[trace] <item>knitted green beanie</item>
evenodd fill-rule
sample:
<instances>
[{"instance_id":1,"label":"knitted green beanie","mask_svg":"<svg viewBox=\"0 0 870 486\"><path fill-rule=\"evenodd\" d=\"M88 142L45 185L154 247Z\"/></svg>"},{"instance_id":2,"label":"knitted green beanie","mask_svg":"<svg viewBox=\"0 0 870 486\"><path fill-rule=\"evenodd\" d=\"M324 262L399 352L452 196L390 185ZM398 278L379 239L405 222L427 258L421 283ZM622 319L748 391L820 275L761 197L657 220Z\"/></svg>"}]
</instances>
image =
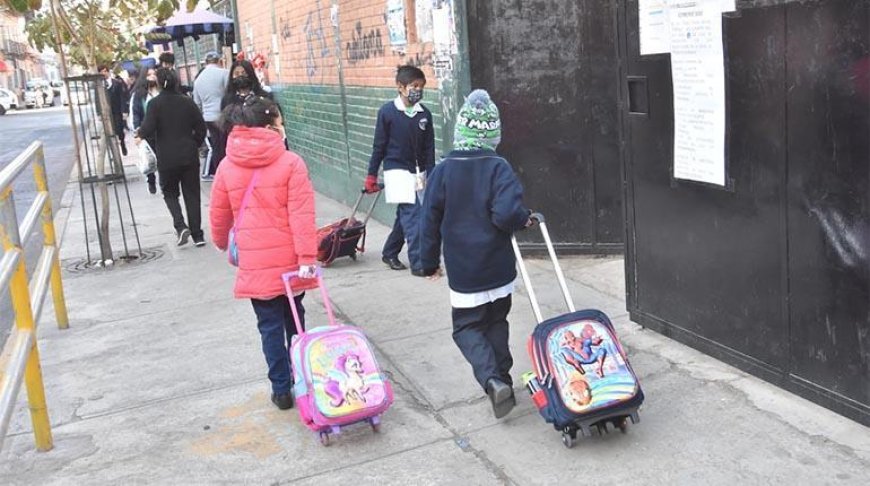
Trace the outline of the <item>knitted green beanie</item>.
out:
<instances>
[{"instance_id":1,"label":"knitted green beanie","mask_svg":"<svg viewBox=\"0 0 870 486\"><path fill-rule=\"evenodd\" d=\"M501 139L501 123L498 109L491 99L486 90L478 89L469 94L458 114L455 127L454 140L454 149L463 151L484 149L495 150Z\"/></svg>"}]
</instances>

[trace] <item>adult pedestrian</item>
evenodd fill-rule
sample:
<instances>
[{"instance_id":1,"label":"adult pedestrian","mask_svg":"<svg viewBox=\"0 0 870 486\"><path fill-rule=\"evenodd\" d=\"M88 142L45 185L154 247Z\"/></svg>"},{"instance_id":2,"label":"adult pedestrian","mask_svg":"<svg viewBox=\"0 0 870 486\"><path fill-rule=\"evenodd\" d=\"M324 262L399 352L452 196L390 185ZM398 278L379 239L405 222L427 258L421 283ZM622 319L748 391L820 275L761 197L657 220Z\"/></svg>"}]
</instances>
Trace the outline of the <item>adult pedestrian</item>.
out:
<instances>
[{"instance_id":1,"label":"adult pedestrian","mask_svg":"<svg viewBox=\"0 0 870 486\"><path fill-rule=\"evenodd\" d=\"M126 128L124 123L126 90L121 80L114 78L111 71L107 65L98 66L98 73L104 76L105 80L106 92L109 103L111 115L111 122L119 141L122 155L126 156L128 153L125 141L125 136Z\"/></svg>"},{"instance_id":2,"label":"adult pedestrian","mask_svg":"<svg viewBox=\"0 0 870 486\"><path fill-rule=\"evenodd\" d=\"M203 115L208 131L208 139L209 151L202 169L202 176L204 180L211 180L218 166L225 156L226 138L223 131L218 125L221 114L221 103L226 90L229 75L229 71L221 67L221 56L216 52L209 52L205 58L206 66L194 82L193 98Z\"/></svg>"},{"instance_id":3,"label":"adult pedestrian","mask_svg":"<svg viewBox=\"0 0 870 486\"><path fill-rule=\"evenodd\" d=\"M175 58L174 53L166 51L160 54L158 60L160 64L160 67L170 69L174 69L175 65Z\"/></svg>"},{"instance_id":4,"label":"adult pedestrian","mask_svg":"<svg viewBox=\"0 0 870 486\"><path fill-rule=\"evenodd\" d=\"M131 121L133 133L136 133L142 124L150 102L160 94L160 89L157 81L156 68L148 68L143 76L139 77L131 93L130 110L128 117ZM156 173L151 173L146 176L149 192L156 195ZM147 143L156 151L156 141L153 136L144 140Z\"/></svg>"},{"instance_id":5,"label":"adult pedestrian","mask_svg":"<svg viewBox=\"0 0 870 486\"><path fill-rule=\"evenodd\" d=\"M234 291L235 298L250 299L256 315L272 391L271 400L280 410L293 407L293 381L288 352L290 341L296 330L282 280L282 274L298 268L301 277L312 277L316 270L317 237L314 192L305 163L300 156L285 149L283 142L283 121L275 103L268 98L255 96L240 104L234 104L224 112L229 133L226 158L217 171L211 195L210 216L212 239L219 249L227 250L229 230L235 226L235 241L238 251L238 269ZM304 326L303 292L293 297Z\"/></svg>"},{"instance_id":6,"label":"adult pedestrian","mask_svg":"<svg viewBox=\"0 0 870 486\"><path fill-rule=\"evenodd\" d=\"M197 247L205 245L201 223L199 166L198 148L205 141L206 127L202 115L191 98L178 92L178 77L173 69L159 68L156 74L161 93L148 104L144 119L137 133L137 143L150 137L155 138L159 180L166 205L172 216L179 246L186 245L191 237ZM179 202L179 185L184 199L189 225L185 223Z\"/></svg>"},{"instance_id":7,"label":"adult pedestrian","mask_svg":"<svg viewBox=\"0 0 870 486\"><path fill-rule=\"evenodd\" d=\"M229 106L234 104L239 105L243 103L248 97L253 96L265 97L271 99L272 95L264 90L257 76L253 65L248 60L235 60L229 71L229 79L221 105L222 110Z\"/></svg>"}]
</instances>

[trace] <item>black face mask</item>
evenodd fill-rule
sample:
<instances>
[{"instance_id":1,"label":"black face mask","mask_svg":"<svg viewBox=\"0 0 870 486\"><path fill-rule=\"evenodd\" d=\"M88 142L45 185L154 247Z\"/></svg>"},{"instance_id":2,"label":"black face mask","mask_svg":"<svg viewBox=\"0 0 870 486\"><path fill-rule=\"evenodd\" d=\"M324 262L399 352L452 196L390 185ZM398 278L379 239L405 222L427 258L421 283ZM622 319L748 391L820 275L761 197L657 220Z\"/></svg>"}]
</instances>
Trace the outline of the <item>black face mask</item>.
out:
<instances>
[{"instance_id":1,"label":"black face mask","mask_svg":"<svg viewBox=\"0 0 870 486\"><path fill-rule=\"evenodd\" d=\"M156 80L148 80L147 83L147 87L150 89L155 88L158 86Z\"/></svg>"},{"instance_id":2,"label":"black face mask","mask_svg":"<svg viewBox=\"0 0 870 486\"><path fill-rule=\"evenodd\" d=\"M233 79L232 83L235 90L249 90L253 88L253 83L251 79L247 76L240 76Z\"/></svg>"}]
</instances>

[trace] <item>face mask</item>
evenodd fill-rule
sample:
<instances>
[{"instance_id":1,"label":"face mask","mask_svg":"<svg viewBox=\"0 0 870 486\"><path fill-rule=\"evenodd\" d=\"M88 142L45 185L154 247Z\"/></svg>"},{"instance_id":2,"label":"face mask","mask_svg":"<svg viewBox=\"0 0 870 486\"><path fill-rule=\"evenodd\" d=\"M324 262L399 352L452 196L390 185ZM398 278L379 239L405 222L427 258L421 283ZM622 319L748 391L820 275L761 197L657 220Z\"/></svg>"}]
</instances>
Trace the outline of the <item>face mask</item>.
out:
<instances>
[{"instance_id":1,"label":"face mask","mask_svg":"<svg viewBox=\"0 0 870 486\"><path fill-rule=\"evenodd\" d=\"M285 141L286 143L286 131L284 127L285 126L277 126L273 125L268 127L270 128L269 129L281 134L284 142Z\"/></svg>"},{"instance_id":2,"label":"face mask","mask_svg":"<svg viewBox=\"0 0 870 486\"><path fill-rule=\"evenodd\" d=\"M411 104L416 104L421 100L423 96L423 89L409 89L408 92L407 97Z\"/></svg>"},{"instance_id":3,"label":"face mask","mask_svg":"<svg viewBox=\"0 0 870 486\"><path fill-rule=\"evenodd\" d=\"M149 80L151 79L147 80L147 86L149 89L156 88L157 86L157 81L155 80Z\"/></svg>"},{"instance_id":4,"label":"face mask","mask_svg":"<svg viewBox=\"0 0 870 486\"><path fill-rule=\"evenodd\" d=\"M250 90L253 85L252 81L249 77L245 76L241 76L234 78L232 82L234 89L239 90Z\"/></svg>"}]
</instances>

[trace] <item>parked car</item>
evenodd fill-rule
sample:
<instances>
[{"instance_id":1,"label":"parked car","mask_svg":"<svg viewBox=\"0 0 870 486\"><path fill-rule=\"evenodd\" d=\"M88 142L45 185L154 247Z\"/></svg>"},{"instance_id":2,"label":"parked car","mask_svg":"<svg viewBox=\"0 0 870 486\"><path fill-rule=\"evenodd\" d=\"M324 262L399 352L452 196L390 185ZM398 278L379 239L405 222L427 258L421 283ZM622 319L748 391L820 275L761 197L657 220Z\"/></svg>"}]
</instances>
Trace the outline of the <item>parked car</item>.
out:
<instances>
[{"instance_id":1,"label":"parked car","mask_svg":"<svg viewBox=\"0 0 870 486\"><path fill-rule=\"evenodd\" d=\"M43 79L34 79L27 82L24 98L25 98L25 105L28 109L36 107L52 106L54 103L53 91L49 83Z\"/></svg>"},{"instance_id":2,"label":"parked car","mask_svg":"<svg viewBox=\"0 0 870 486\"><path fill-rule=\"evenodd\" d=\"M75 104L82 105L87 104L88 98L88 93L84 88L77 84L74 84L69 87L70 96L73 100ZM61 101L64 106L70 105L70 98L68 97L66 89L61 89Z\"/></svg>"},{"instance_id":3,"label":"parked car","mask_svg":"<svg viewBox=\"0 0 870 486\"><path fill-rule=\"evenodd\" d=\"M4 115L8 111L14 109L18 109L19 101L17 95L12 91L4 88L0 88L0 116Z\"/></svg>"}]
</instances>

